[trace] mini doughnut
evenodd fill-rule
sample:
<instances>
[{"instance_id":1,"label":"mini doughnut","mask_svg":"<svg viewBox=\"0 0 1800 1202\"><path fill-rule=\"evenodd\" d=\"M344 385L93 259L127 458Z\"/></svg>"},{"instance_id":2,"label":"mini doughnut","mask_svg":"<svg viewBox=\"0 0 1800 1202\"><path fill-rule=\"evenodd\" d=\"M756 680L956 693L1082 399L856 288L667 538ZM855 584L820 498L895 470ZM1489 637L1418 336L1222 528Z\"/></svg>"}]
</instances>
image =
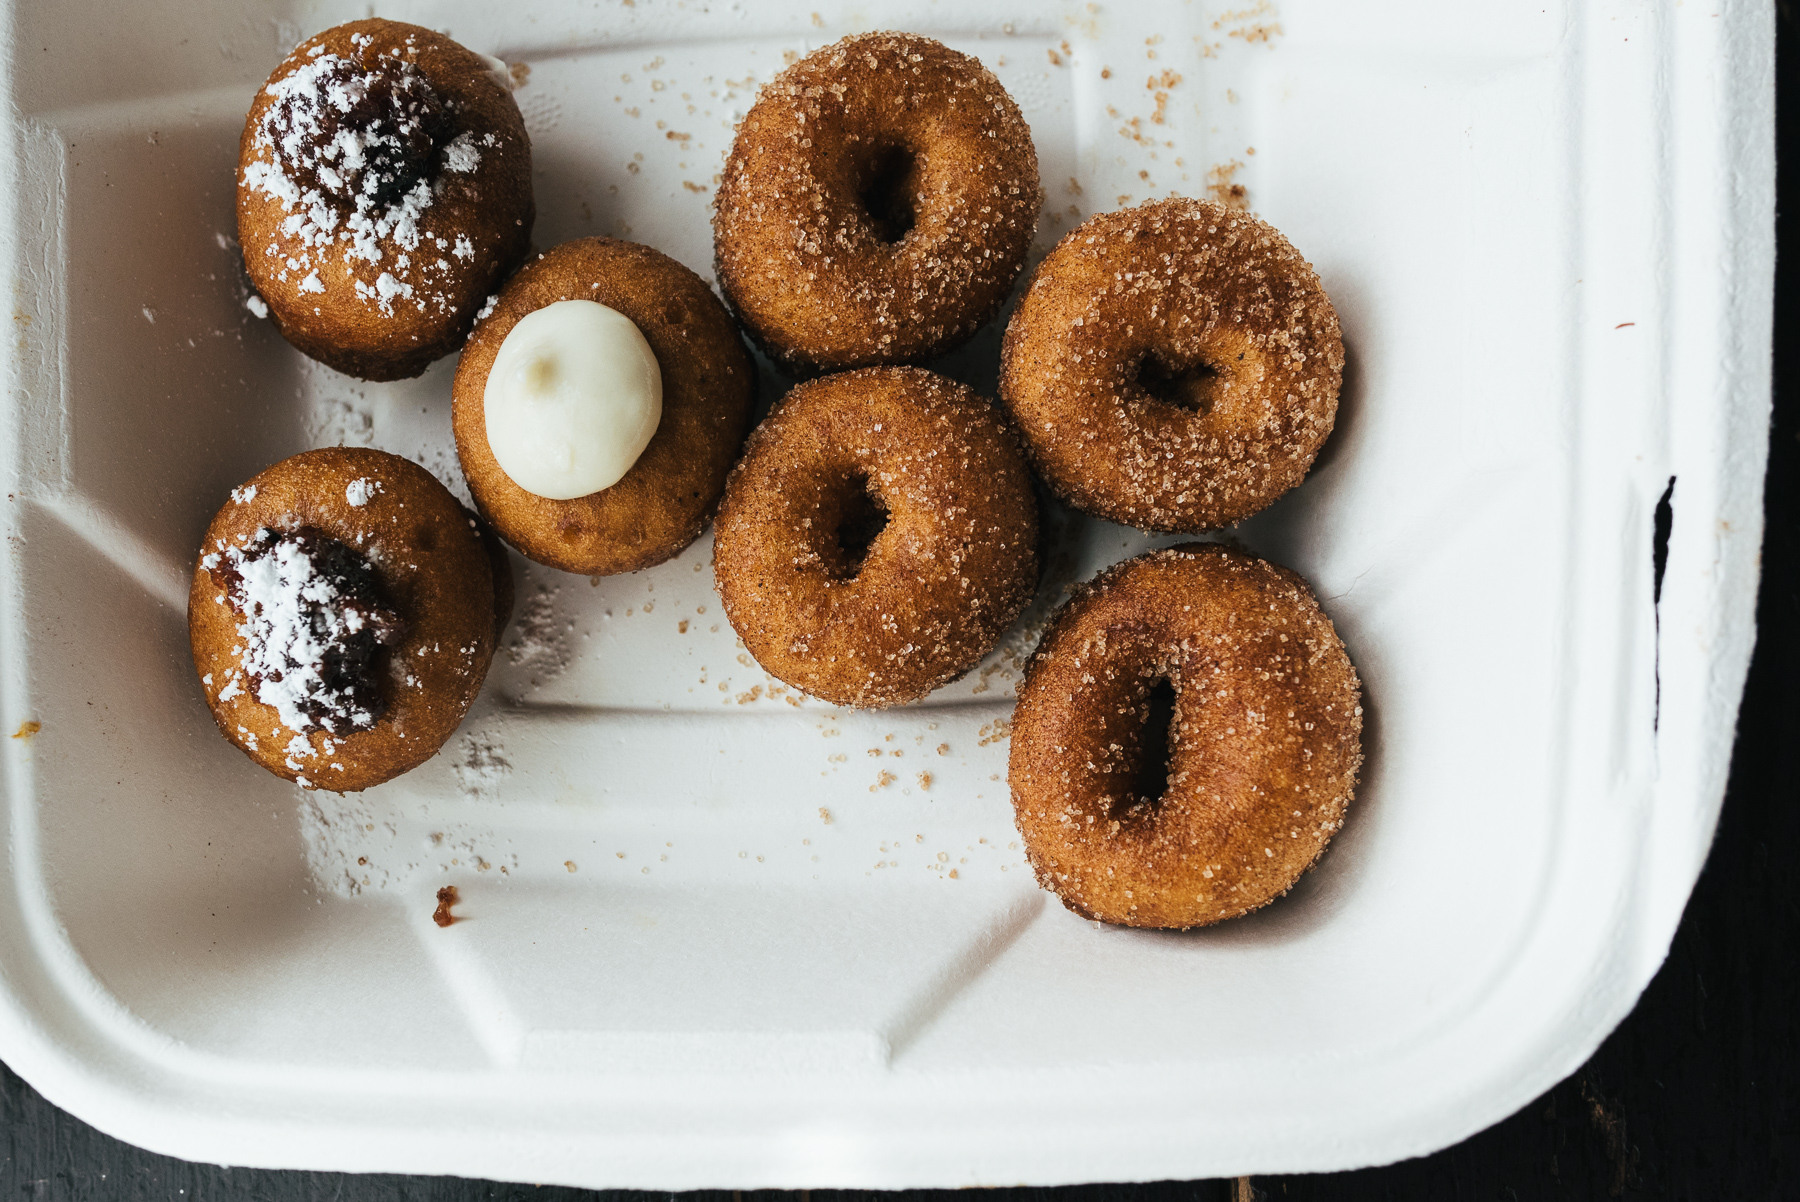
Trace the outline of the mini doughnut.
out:
<instances>
[{"instance_id":1,"label":"mini doughnut","mask_svg":"<svg viewBox=\"0 0 1800 1202\"><path fill-rule=\"evenodd\" d=\"M900 32L851 36L806 56L765 86L738 130L714 204L715 270L726 298L758 344L783 367L796 372L912 362L942 354L967 339L998 312L1022 267L1042 201L1035 149L1018 107L986 66L929 38Z\"/></svg>"},{"instance_id":2,"label":"mini doughnut","mask_svg":"<svg viewBox=\"0 0 1800 1202\"><path fill-rule=\"evenodd\" d=\"M485 536L473 516L424 468L391 454L361 447L309 451L275 464L239 487L210 523L193 576L188 611L192 654L209 706L222 733L263 768L310 789L360 791L407 771L433 755L454 731L478 693L512 606L512 575L497 542Z\"/></svg>"},{"instance_id":3,"label":"mini doughnut","mask_svg":"<svg viewBox=\"0 0 1800 1202\"><path fill-rule=\"evenodd\" d=\"M1012 725L1009 776L1018 827L1039 882L1084 917L1137 927L1183 928L1207 925L1256 910L1287 891L1320 856L1345 817L1360 764L1361 711L1358 677L1334 629L1300 576L1247 554L1214 544L1189 544L1137 557L1109 568L1060 610L1029 663ZM1165 721L1168 739L1162 756L1153 743Z\"/></svg>"},{"instance_id":4,"label":"mini doughnut","mask_svg":"<svg viewBox=\"0 0 1800 1202\"><path fill-rule=\"evenodd\" d=\"M238 231L246 270L274 325L298 350L345 373L374 381L412 377L461 344L484 301L525 255L534 215L529 142L502 63L477 55L429 28L370 18L337 26L302 42L273 72L249 109L240 143L237 194Z\"/></svg>"},{"instance_id":5,"label":"mini doughnut","mask_svg":"<svg viewBox=\"0 0 1800 1202\"><path fill-rule=\"evenodd\" d=\"M453 426L460 462L477 505L502 536L528 558L565 571L596 576L641 570L672 558L698 536L717 503L750 424L757 389L754 364L728 312L700 278L684 266L650 247L598 236L561 244L527 265L507 284L492 313L478 324L462 354L453 383ZM631 468L612 486L575 499L555 500L528 492L504 473L488 441L484 398L490 371L509 332L527 315L563 300L592 300L616 310L636 325L661 368L661 422Z\"/></svg>"},{"instance_id":6,"label":"mini doughnut","mask_svg":"<svg viewBox=\"0 0 1800 1202\"><path fill-rule=\"evenodd\" d=\"M1146 530L1194 532L1230 525L1262 509L1301 480L1333 426L1344 359L1336 314L1314 271L1279 233L1256 217L1209 202L1173 198L1091 218L1066 236L1041 264L1005 332L1000 390L1041 476L1057 495L1078 509Z\"/></svg>"},{"instance_id":7,"label":"mini doughnut","mask_svg":"<svg viewBox=\"0 0 1800 1202\"><path fill-rule=\"evenodd\" d=\"M1039 572L1037 508L1028 469L1013 434L990 404L962 385L919 368L876 368L835 375L797 386L752 434L744 459L731 475L715 532L714 564L719 592L732 625L764 670L807 693L841 705L878 708L914 700L970 670L995 644L1033 595Z\"/></svg>"}]
</instances>

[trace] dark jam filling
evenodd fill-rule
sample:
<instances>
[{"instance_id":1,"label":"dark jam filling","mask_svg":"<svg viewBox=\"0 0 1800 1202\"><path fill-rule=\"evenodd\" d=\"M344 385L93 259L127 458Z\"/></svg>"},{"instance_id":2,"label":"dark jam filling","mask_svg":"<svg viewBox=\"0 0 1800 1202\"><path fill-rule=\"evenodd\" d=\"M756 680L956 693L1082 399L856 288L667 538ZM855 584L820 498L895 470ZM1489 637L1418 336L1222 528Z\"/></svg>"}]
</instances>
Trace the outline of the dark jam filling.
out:
<instances>
[{"instance_id":1,"label":"dark jam filling","mask_svg":"<svg viewBox=\"0 0 1800 1202\"><path fill-rule=\"evenodd\" d=\"M388 708L381 684L386 653L404 639L408 624L383 600L376 571L360 551L308 525L287 533L261 529L251 543L222 557L210 573L245 623L238 631L245 641L243 660L249 693L270 704L283 703L306 718L299 730L324 730L336 734L371 728Z\"/></svg>"},{"instance_id":2,"label":"dark jam filling","mask_svg":"<svg viewBox=\"0 0 1800 1202\"><path fill-rule=\"evenodd\" d=\"M264 116L264 131L271 139L285 175L305 192L314 189L349 202L358 211L385 210L433 176L439 151L453 136L451 113L414 64L394 55L376 56L366 63L327 54L296 73L296 84Z\"/></svg>"}]
</instances>

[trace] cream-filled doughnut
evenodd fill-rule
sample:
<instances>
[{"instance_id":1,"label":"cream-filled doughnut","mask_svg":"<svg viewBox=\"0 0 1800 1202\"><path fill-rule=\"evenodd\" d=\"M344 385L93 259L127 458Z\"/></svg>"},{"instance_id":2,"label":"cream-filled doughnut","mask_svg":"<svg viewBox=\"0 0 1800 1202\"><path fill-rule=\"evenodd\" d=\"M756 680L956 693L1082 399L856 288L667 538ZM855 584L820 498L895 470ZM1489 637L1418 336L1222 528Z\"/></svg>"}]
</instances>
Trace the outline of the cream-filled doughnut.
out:
<instances>
[{"instance_id":1,"label":"cream-filled doughnut","mask_svg":"<svg viewBox=\"0 0 1800 1202\"><path fill-rule=\"evenodd\" d=\"M548 499L569 500L606 489L622 478L637 461L655 433L662 415L662 375L656 357L636 324L616 310L588 299L559 301L527 314L506 334L484 386L484 419L489 445L502 471L521 488Z\"/></svg>"},{"instance_id":2,"label":"cream-filled doughnut","mask_svg":"<svg viewBox=\"0 0 1800 1202\"><path fill-rule=\"evenodd\" d=\"M694 272L650 247L603 238L585 238L555 247L521 270L501 292L490 314L479 322L460 360L453 386L453 425L460 462L472 496L503 538L529 558L554 568L595 576L640 570L669 559L699 535L723 490L726 475L741 449L755 399L756 373L750 354L724 307ZM504 470L490 442L486 399L501 349L531 316L568 301L591 301L622 314L640 332L660 370L661 416L642 451L616 483L566 500L525 489Z\"/></svg>"}]
</instances>

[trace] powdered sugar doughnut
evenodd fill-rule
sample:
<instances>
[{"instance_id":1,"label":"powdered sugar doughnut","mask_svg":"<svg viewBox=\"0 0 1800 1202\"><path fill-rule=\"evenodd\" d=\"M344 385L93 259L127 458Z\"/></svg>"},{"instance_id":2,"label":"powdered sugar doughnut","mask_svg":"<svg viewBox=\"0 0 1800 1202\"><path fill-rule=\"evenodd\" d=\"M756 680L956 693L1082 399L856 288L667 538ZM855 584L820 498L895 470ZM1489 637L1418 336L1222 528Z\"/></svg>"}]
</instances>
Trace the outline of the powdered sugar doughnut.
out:
<instances>
[{"instance_id":1,"label":"powdered sugar doughnut","mask_svg":"<svg viewBox=\"0 0 1800 1202\"><path fill-rule=\"evenodd\" d=\"M238 231L246 269L276 328L299 350L348 374L377 381L411 377L461 345L478 310L526 253L533 219L529 144L521 116L497 64L421 26L370 18L335 27L302 42L275 70L250 107L240 145L237 191Z\"/></svg>"},{"instance_id":2,"label":"powdered sugar doughnut","mask_svg":"<svg viewBox=\"0 0 1800 1202\"><path fill-rule=\"evenodd\" d=\"M480 689L512 604L512 575L498 544L429 472L406 459L367 448L332 448L303 453L274 465L239 487L209 525L192 581L188 612L192 658L221 733L263 767L304 787L344 792L366 789L429 759L452 734Z\"/></svg>"},{"instance_id":3,"label":"powdered sugar doughnut","mask_svg":"<svg viewBox=\"0 0 1800 1202\"><path fill-rule=\"evenodd\" d=\"M1344 358L1336 314L1313 269L1276 230L1251 215L1209 202L1173 198L1092 218L1066 236L1040 265L1005 334L1000 391L1043 478L1059 497L1085 511L1142 529L1193 532L1227 526L1262 509L1301 480L1333 426Z\"/></svg>"},{"instance_id":4,"label":"powdered sugar doughnut","mask_svg":"<svg viewBox=\"0 0 1800 1202\"><path fill-rule=\"evenodd\" d=\"M975 667L1029 602L1038 578L1037 505L1022 452L994 407L966 387L921 368L885 368L848 372L800 385L752 434L746 454L729 479L716 527L714 564L719 592L732 625L764 670L807 693L843 705L878 708L916 699Z\"/></svg>"},{"instance_id":5,"label":"powdered sugar doughnut","mask_svg":"<svg viewBox=\"0 0 1800 1202\"><path fill-rule=\"evenodd\" d=\"M1207 925L1257 909L1285 892L1319 858L1344 819L1361 761L1360 683L1344 647L1304 581L1293 572L1217 544L1190 544L1129 559L1101 574L1062 608L1029 663L1012 725L1009 776L1018 826L1038 880L1080 915L1129 926L1179 928Z\"/></svg>"},{"instance_id":6,"label":"powdered sugar doughnut","mask_svg":"<svg viewBox=\"0 0 1800 1202\"><path fill-rule=\"evenodd\" d=\"M1029 127L996 77L977 61L924 36L873 32L843 39L800 60L763 89L737 132L716 198L714 224L716 269L721 288L749 332L770 355L791 370L830 369L911 362L942 353L968 338L999 311L1023 264L1043 197Z\"/></svg>"}]
</instances>

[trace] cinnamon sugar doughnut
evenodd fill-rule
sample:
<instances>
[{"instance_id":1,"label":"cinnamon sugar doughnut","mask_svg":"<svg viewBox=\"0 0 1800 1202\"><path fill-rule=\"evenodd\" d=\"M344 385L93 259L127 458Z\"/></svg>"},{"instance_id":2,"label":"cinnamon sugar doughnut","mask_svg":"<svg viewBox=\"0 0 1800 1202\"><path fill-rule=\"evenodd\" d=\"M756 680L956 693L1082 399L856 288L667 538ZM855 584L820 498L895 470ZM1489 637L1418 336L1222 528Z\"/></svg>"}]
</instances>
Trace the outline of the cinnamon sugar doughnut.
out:
<instances>
[{"instance_id":1,"label":"cinnamon sugar doughnut","mask_svg":"<svg viewBox=\"0 0 1800 1202\"><path fill-rule=\"evenodd\" d=\"M238 231L246 269L277 330L300 351L345 373L374 381L412 377L460 345L483 303L525 255L534 215L529 142L502 65L421 26L370 18L337 26L304 41L277 66L249 109L240 143L237 194Z\"/></svg>"},{"instance_id":2,"label":"cinnamon sugar doughnut","mask_svg":"<svg viewBox=\"0 0 1800 1202\"><path fill-rule=\"evenodd\" d=\"M511 571L497 545L432 474L408 460L370 448L333 448L307 452L275 464L239 487L209 525L192 581L188 611L192 655L220 732L263 768L310 789L354 792L388 780L430 758L453 733L480 689L512 605Z\"/></svg>"},{"instance_id":3,"label":"cinnamon sugar doughnut","mask_svg":"<svg viewBox=\"0 0 1800 1202\"><path fill-rule=\"evenodd\" d=\"M1255 513L1300 482L1333 426L1344 358L1336 314L1313 269L1277 231L1255 217L1211 202L1172 198L1093 217L1062 239L1040 266L1006 330L999 392L1019 426L1039 473L1058 496L1079 509L1147 530L1194 532L1226 526Z\"/></svg>"},{"instance_id":4,"label":"cinnamon sugar doughnut","mask_svg":"<svg viewBox=\"0 0 1800 1202\"><path fill-rule=\"evenodd\" d=\"M998 312L1022 267L1043 198L1029 128L1001 84L980 62L924 37L903 32L851 36L801 59L764 88L738 130L715 201L715 270L726 298L757 342L789 371L826 370L911 362L943 353L967 339Z\"/></svg>"},{"instance_id":5,"label":"cinnamon sugar doughnut","mask_svg":"<svg viewBox=\"0 0 1800 1202\"><path fill-rule=\"evenodd\" d=\"M752 435L746 454L730 477L714 535L717 585L731 624L765 671L809 694L843 705L876 708L915 700L976 666L1029 601L1038 579L1037 506L1023 454L994 407L963 385L918 368L876 368L835 375L797 386Z\"/></svg>"},{"instance_id":6,"label":"cinnamon sugar doughnut","mask_svg":"<svg viewBox=\"0 0 1800 1202\"><path fill-rule=\"evenodd\" d=\"M1103 573L1061 609L1030 662L1013 721L1009 773L1017 823L1039 882L1083 916L1130 926L1172 928L1204 926L1256 910L1282 894L1320 857L1344 818L1361 760L1360 685L1344 647L1304 581L1291 571L1217 544L1189 544L1124 561ZM1167 718L1166 759L1145 742L1160 709Z\"/></svg>"}]
</instances>

